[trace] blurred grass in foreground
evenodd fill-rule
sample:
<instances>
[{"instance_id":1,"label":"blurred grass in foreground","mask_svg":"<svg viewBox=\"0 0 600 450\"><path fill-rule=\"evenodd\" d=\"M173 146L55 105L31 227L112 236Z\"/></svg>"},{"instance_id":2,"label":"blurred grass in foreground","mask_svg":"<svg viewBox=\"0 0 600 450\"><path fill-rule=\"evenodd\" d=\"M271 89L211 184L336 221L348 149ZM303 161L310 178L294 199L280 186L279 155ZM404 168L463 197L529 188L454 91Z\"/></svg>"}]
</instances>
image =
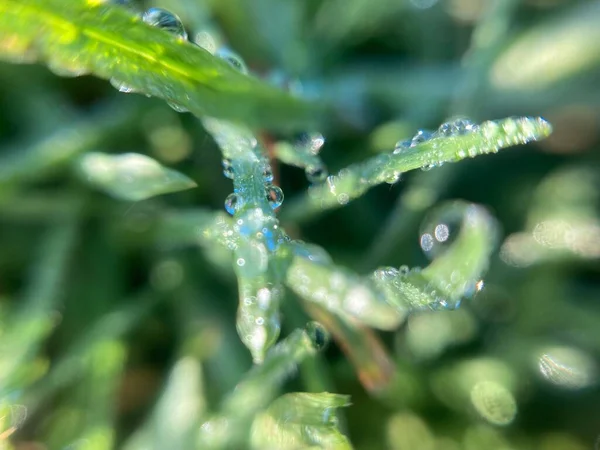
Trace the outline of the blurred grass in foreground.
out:
<instances>
[{"instance_id":1,"label":"blurred grass in foreground","mask_svg":"<svg viewBox=\"0 0 600 450\"><path fill-rule=\"evenodd\" d=\"M43 67L0 65L0 447L20 449L197 448L198 434L238 448L281 446L284 426L272 419L291 411L287 431L299 441L308 434L296 428L293 412L298 405L312 413L310 439L336 422L356 449L509 449L573 450L594 448L600 434L600 303L599 133L600 119L598 1L357 0L339 1L166 0L137 6L161 6L178 13L193 36L207 28L218 29L254 72L275 78L274 68L301 79L307 92L314 88L335 105L339 120L328 131L321 156L331 171L377 155L422 127L433 128L450 116L467 116L478 122L512 115L545 116L554 126L553 136L541 143L428 171L403 175L400 184L378 186L342 209L282 222L292 237L324 246L338 264L364 274L380 266L427 265L419 244L422 220L439 200L459 199L484 205L502 225L502 235L480 292L458 310L415 313L395 332L376 332L288 294L282 303L282 342L275 357L288 363L250 372L251 358L236 334L237 288L228 252L210 245L198 249L197 229L215 226L205 211L221 209L232 184L222 175L219 150L195 117L175 113L159 100L119 94L106 82L89 76L61 80ZM114 200L84 184L74 163L79 156L86 153L142 153L196 181L196 189L131 203ZM280 216L305 192L304 173L294 167L276 166L287 199ZM316 354L304 326L313 317L330 331L334 341L324 353ZM227 420L247 423L260 410L251 442L239 435L219 434ZM351 407L342 395L325 399L277 395L299 391L349 394ZM236 397L233 389L243 379L252 388L248 397Z\"/></svg>"}]
</instances>

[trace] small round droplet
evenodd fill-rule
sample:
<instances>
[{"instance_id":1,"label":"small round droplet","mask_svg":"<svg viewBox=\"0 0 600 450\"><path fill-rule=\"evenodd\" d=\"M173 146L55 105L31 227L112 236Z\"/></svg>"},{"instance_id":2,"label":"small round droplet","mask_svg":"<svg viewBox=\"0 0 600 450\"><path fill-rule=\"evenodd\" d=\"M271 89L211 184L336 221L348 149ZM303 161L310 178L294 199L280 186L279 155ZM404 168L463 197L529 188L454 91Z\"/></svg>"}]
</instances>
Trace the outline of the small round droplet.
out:
<instances>
[{"instance_id":1,"label":"small round droplet","mask_svg":"<svg viewBox=\"0 0 600 450\"><path fill-rule=\"evenodd\" d=\"M248 70L246 65L242 58L238 54L225 47L223 47L216 52L216 56L222 59L228 63L234 68L243 74L247 74Z\"/></svg>"},{"instance_id":2,"label":"small round droplet","mask_svg":"<svg viewBox=\"0 0 600 450\"><path fill-rule=\"evenodd\" d=\"M113 78L112 77L109 81L111 85L115 88L120 92L125 93L134 93L136 92L134 88L130 86L129 86L122 82Z\"/></svg>"},{"instance_id":3,"label":"small round droplet","mask_svg":"<svg viewBox=\"0 0 600 450\"><path fill-rule=\"evenodd\" d=\"M299 135L294 145L296 149L315 155L319 154L320 151L325 142L325 137L321 133L315 132L308 133L303 133Z\"/></svg>"},{"instance_id":4,"label":"small round droplet","mask_svg":"<svg viewBox=\"0 0 600 450\"><path fill-rule=\"evenodd\" d=\"M273 181L274 180L274 176L271 167L267 164L266 163L263 169L263 178L264 182L269 183Z\"/></svg>"},{"instance_id":5,"label":"small round droplet","mask_svg":"<svg viewBox=\"0 0 600 450\"><path fill-rule=\"evenodd\" d=\"M337 200L340 205L346 205L349 201L350 199L347 193L342 193L337 196Z\"/></svg>"},{"instance_id":6,"label":"small round droplet","mask_svg":"<svg viewBox=\"0 0 600 450\"><path fill-rule=\"evenodd\" d=\"M238 210L242 203L241 197L237 194L235 193L231 193L233 194L229 194L225 201L225 208L228 213L232 215Z\"/></svg>"},{"instance_id":7,"label":"small round droplet","mask_svg":"<svg viewBox=\"0 0 600 450\"><path fill-rule=\"evenodd\" d=\"M420 242L421 247L428 258L432 259L438 256L447 250L453 243L460 233L463 224L467 221L473 212L474 205L464 202L457 201L444 204L435 209L429 214L425 218L421 227Z\"/></svg>"},{"instance_id":8,"label":"small round droplet","mask_svg":"<svg viewBox=\"0 0 600 450\"><path fill-rule=\"evenodd\" d=\"M230 159L225 158L222 160L223 174L224 176L230 179L234 179L235 175L233 167Z\"/></svg>"},{"instance_id":9,"label":"small round droplet","mask_svg":"<svg viewBox=\"0 0 600 450\"><path fill-rule=\"evenodd\" d=\"M327 170L323 166L317 165L319 166L307 166L305 172L307 178L310 183L321 183L327 178L328 174Z\"/></svg>"},{"instance_id":10,"label":"small round droplet","mask_svg":"<svg viewBox=\"0 0 600 450\"><path fill-rule=\"evenodd\" d=\"M241 258L238 258L236 262L236 263L239 267L243 267L245 264L246 263L245 259Z\"/></svg>"},{"instance_id":11,"label":"small round droplet","mask_svg":"<svg viewBox=\"0 0 600 450\"><path fill-rule=\"evenodd\" d=\"M432 138L432 133L429 132L425 130L419 130L413 137L410 143L410 147L414 147Z\"/></svg>"},{"instance_id":12,"label":"small round droplet","mask_svg":"<svg viewBox=\"0 0 600 450\"><path fill-rule=\"evenodd\" d=\"M277 186L271 185L266 188L266 195L270 205L273 210L281 206L282 202L283 204L284 196L283 191Z\"/></svg>"},{"instance_id":13,"label":"small round droplet","mask_svg":"<svg viewBox=\"0 0 600 450\"><path fill-rule=\"evenodd\" d=\"M143 14L142 19L145 23L165 30L175 35L182 40L187 40L187 33L180 19L174 14L161 8L150 8Z\"/></svg>"},{"instance_id":14,"label":"small round droplet","mask_svg":"<svg viewBox=\"0 0 600 450\"><path fill-rule=\"evenodd\" d=\"M310 322L306 325L306 332L311 340L316 350L320 351L324 349L328 344L330 340L330 333L319 323L314 321Z\"/></svg>"},{"instance_id":15,"label":"small round droplet","mask_svg":"<svg viewBox=\"0 0 600 450\"><path fill-rule=\"evenodd\" d=\"M394 149L393 154L397 154L401 153L407 149L411 147L411 140L403 140L397 142Z\"/></svg>"},{"instance_id":16,"label":"small round droplet","mask_svg":"<svg viewBox=\"0 0 600 450\"><path fill-rule=\"evenodd\" d=\"M401 178L402 172L401 172L397 170L389 169L384 174L384 178L386 183L389 184L394 184L398 182Z\"/></svg>"},{"instance_id":17,"label":"small round droplet","mask_svg":"<svg viewBox=\"0 0 600 450\"><path fill-rule=\"evenodd\" d=\"M169 101L165 102L175 111L179 113L184 113L189 112L189 110L183 106L177 103Z\"/></svg>"}]
</instances>

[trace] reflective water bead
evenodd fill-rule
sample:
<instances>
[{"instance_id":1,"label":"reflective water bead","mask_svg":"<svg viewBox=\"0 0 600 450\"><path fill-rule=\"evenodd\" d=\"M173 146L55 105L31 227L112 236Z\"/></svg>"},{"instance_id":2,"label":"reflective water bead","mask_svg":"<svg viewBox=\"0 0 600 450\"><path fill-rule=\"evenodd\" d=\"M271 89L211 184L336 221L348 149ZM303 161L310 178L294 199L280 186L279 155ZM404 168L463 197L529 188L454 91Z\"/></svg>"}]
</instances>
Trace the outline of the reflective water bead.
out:
<instances>
[{"instance_id":1,"label":"reflective water bead","mask_svg":"<svg viewBox=\"0 0 600 450\"><path fill-rule=\"evenodd\" d=\"M393 154L397 154L402 152L407 149L410 148L412 140L401 140L396 143L394 149Z\"/></svg>"},{"instance_id":2,"label":"reflective water bead","mask_svg":"<svg viewBox=\"0 0 600 450\"><path fill-rule=\"evenodd\" d=\"M268 183L272 182L274 180L274 176L271 168L268 163L264 165L263 172L263 180Z\"/></svg>"},{"instance_id":3,"label":"reflective water bead","mask_svg":"<svg viewBox=\"0 0 600 450\"><path fill-rule=\"evenodd\" d=\"M413 137L410 143L410 147L414 147L432 138L432 133L429 132L425 130L419 130Z\"/></svg>"},{"instance_id":4,"label":"reflective water bead","mask_svg":"<svg viewBox=\"0 0 600 450\"><path fill-rule=\"evenodd\" d=\"M136 91L131 87L120 81L115 79L116 78L111 78L109 81L111 85L115 88L120 92L125 93L135 93Z\"/></svg>"},{"instance_id":5,"label":"reflective water bead","mask_svg":"<svg viewBox=\"0 0 600 450\"><path fill-rule=\"evenodd\" d=\"M328 344L330 340L330 335L328 331L318 322L314 321L310 322L306 325L306 332L311 340L315 349L319 351L324 349Z\"/></svg>"},{"instance_id":6,"label":"reflective water bead","mask_svg":"<svg viewBox=\"0 0 600 450\"><path fill-rule=\"evenodd\" d=\"M325 138L321 133L315 132L311 132L309 133L303 133L296 139L295 147L300 150L310 153L316 156L320 151L325 142Z\"/></svg>"},{"instance_id":7,"label":"reflective water bead","mask_svg":"<svg viewBox=\"0 0 600 450\"><path fill-rule=\"evenodd\" d=\"M315 166L307 166L305 170L305 174L309 182L314 183L321 183L327 178L328 174L327 170L322 165L317 165Z\"/></svg>"},{"instance_id":8,"label":"reflective water bead","mask_svg":"<svg viewBox=\"0 0 600 450\"><path fill-rule=\"evenodd\" d=\"M189 112L189 110L183 106L177 103L169 101L165 102L175 111L180 113L184 113Z\"/></svg>"},{"instance_id":9,"label":"reflective water bead","mask_svg":"<svg viewBox=\"0 0 600 450\"><path fill-rule=\"evenodd\" d=\"M228 213L232 215L238 210L242 203L242 199L241 198L238 194L232 193L233 194L229 194L225 201L225 208Z\"/></svg>"},{"instance_id":10,"label":"reflective water bead","mask_svg":"<svg viewBox=\"0 0 600 450\"><path fill-rule=\"evenodd\" d=\"M425 218L421 227L421 233L420 244L423 251L429 259L433 259L445 251L452 244L459 234L464 220L468 220L468 210L469 204L458 202L451 202L436 209Z\"/></svg>"},{"instance_id":11,"label":"reflective water bead","mask_svg":"<svg viewBox=\"0 0 600 450\"><path fill-rule=\"evenodd\" d=\"M247 66L241 57L226 47L222 47L216 52L216 56L222 59L228 63L234 68L242 73L247 74L248 72Z\"/></svg>"},{"instance_id":12,"label":"reflective water bead","mask_svg":"<svg viewBox=\"0 0 600 450\"><path fill-rule=\"evenodd\" d=\"M143 14L142 19L145 23L165 30L175 35L180 39L187 40L187 33L179 17L172 13L161 8L150 8Z\"/></svg>"},{"instance_id":13,"label":"reflective water bead","mask_svg":"<svg viewBox=\"0 0 600 450\"><path fill-rule=\"evenodd\" d=\"M230 159L225 158L222 160L223 174L224 176L230 179L234 179L235 174L234 173L233 167Z\"/></svg>"},{"instance_id":14,"label":"reflective water bead","mask_svg":"<svg viewBox=\"0 0 600 450\"><path fill-rule=\"evenodd\" d=\"M397 170L389 169L384 174L384 181L389 184L394 184L398 182L401 178L402 172L401 172Z\"/></svg>"},{"instance_id":15,"label":"reflective water bead","mask_svg":"<svg viewBox=\"0 0 600 450\"><path fill-rule=\"evenodd\" d=\"M279 187L274 185L271 185L266 188L266 195L270 205L272 209L276 209L283 203L284 197L283 191Z\"/></svg>"}]
</instances>

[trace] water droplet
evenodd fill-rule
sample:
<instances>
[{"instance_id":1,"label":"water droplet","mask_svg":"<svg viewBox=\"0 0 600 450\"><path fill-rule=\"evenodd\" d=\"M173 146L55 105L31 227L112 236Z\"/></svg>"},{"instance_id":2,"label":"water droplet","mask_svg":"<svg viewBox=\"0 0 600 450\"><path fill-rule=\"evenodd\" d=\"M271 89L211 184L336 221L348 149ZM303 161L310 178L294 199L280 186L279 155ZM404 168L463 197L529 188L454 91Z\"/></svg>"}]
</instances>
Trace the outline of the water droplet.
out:
<instances>
[{"instance_id":1,"label":"water droplet","mask_svg":"<svg viewBox=\"0 0 600 450\"><path fill-rule=\"evenodd\" d=\"M411 140L403 140L397 142L394 149L393 154L398 154L402 152L411 147Z\"/></svg>"},{"instance_id":2,"label":"water droplet","mask_svg":"<svg viewBox=\"0 0 600 450\"><path fill-rule=\"evenodd\" d=\"M346 205L349 201L350 200L348 194L342 193L338 195L337 198L338 203L342 205Z\"/></svg>"},{"instance_id":3,"label":"water droplet","mask_svg":"<svg viewBox=\"0 0 600 450\"><path fill-rule=\"evenodd\" d=\"M180 39L187 40L187 33L180 19L174 14L161 8L150 8L143 14L142 19L145 23L165 30L175 35Z\"/></svg>"},{"instance_id":4,"label":"water droplet","mask_svg":"<svg viewBox=\"0 0 600 450\"><path fill-rule=\"evenodd\" d=\"M469 204L458 202L451 202L436 209L426 217L421 228L421 234L420 243L421 247L429 259L433 259L445 251L454 241L460 232L464 220L468 220Z\"/></svg>"},{"instance_id":5,"label":"water droplet","mask_svg":"<svg viewBox=\"0 0 600 450\"><path fill-rule=\"evenodd\" d=\"M246 263L245 259L241 258L238 258L236 262L236 263L239 267L243 267L245 264Z\"/></svg>"},{"instance_id":6,"label":"water droplet","mask_svg":"<svg viewBox=\"0 0 600 450\"><path fill-rule=\"evenodd\" d=\"M268 163L264 165L263 172L263 178L264 182L269 183L273 181L274 180L274 176L271 168Z\"/></svg>"},{"instance_id":7,"label":"water droplet","mask_svg":"<svg viewBox=\"0 0 600 450\"><path fill-rule=\"evenodd\" d=\"M194 38L194 43L205 50L214 55L217 49L217 44L215 38L212 34L207 31L199 31Z\"/></svg>"},{"instance_id":8,"label":"water droplet","mask_svg":"<svg viewBox=\"0 0 600 450\"><path fill-rule=\"evenodd\" d=\"M235 173L230 159L225 158L222 160L223 174L224 176L230 179L234 179Z\"/></svg>"},{"instance_id":9,"label":"water droplet","mask_svg":"<svg viewBox=\"0 0 600 450\"><path fill-rule=\"evenodd\" d=\"M270 205L273 210L281 206L282 202L283 204L284 196L283 191L277 186L271 185L266 188L266 195Z\"/></svg>"},{"instance_id":10,"label":"water droplet","mask_svg":"<svg viewBox=\"0 0 600 450\"><path fill-rule=\"evenodd\" d=\"M397 183L400 179L402 174L402 172L396 170L390 169L384 172L384 176L385 182L389 184L393 184Z\"/></svg>"},{"instance_id":11,"label":"water droplet","mask_svg":"<svg viewBox=\"0 0 600 450\"><path fill-rule=\"evenodd\" d=\"M330 340L330 333L319 323L314 321L310 322L306 325L306 332L311 340L316 350L320 351L324 349L328 344Z\"/></svg>"},{"instance_id":12,"label":"water droplet","mask_svg":"<svg viewBox=\"0 0 600 450\"><path fill-rule=\"evenodd\" d=\"M177 103L170 101L165 102L175 111L180 113L184 113L189 112L189 110L183 106Z\"/></svg>"},{"instance_id":13,"label":"water droplet","mask_svg":"<svg viewBox=\"0 0 600 450\"><path fill-rule=\"evenodd\" d=\"M439 136L444 136L448 137L467 134L476 130L477 126L470 120L463 118L441 124L436 133Z\"/></svg>"},{"instance_id":14,"label":"water droplet","mask_svg":"<svg viewBox=\"0 0 600 450\"><path fill-rule=\"evenodd\" d=\"M400 271L393 267L383 267L374 271L373 276L376 280L383 281L388 281L392 280L396 278L400 275Z\"/></svg>"},{"instance_id":15,"label":"water droplet","mask_svg":"<svg viewBox=\"0 0 600 450\"><path fill-rule=\"evenodd\" d=\"M239 209L242 203L242 199L241 198L238 194L234 193L230 194L229 194L225 201L225 208L228 213L232 215Z\"/></svg>"},{"instance_id":16,"label":"water droplet","mask_svg":"<svg viewBox=\"0 0 600 450\"><path fill-rule=\"evenodd\" d=\"M228 63L234 68L244 74L248 73L247 67L243 59L238 55L236 53L225 47L221 47L216 53L216 57L217 56L222 59Z\"/></svg>"},{"instance_id":17,"label":"water droplet","mask_svg":"<svg viewBox=\"0 0 600 450\"><path fill-rule=\"evenodd\" d=\"M136 93L135 89L129 86L122 82L115 79L116 78L111 78L109 81L111 85L115 88L120 92L125 93Z\"/></svg>"},{"instance_id":18,"label":"water droplet","mask_svg":"<svg viewBox=\"0 0 600 450\"><path fill-rule=\"evenodd\" d=\"M315 155L319 154L320 151L325 142L325 137L321 133L315 132L311 132L309 133L302 133L297 139L294 146L298 150L306 152Z\"/></svg>"},{"instance_id":19,"label":"water droplet","mask_svg":"<svg viewBox=\"0 0 600 450\"><path fill-rule=\"evenodd\" d=\"M432 133L429 132L425 130L419 130L414 136L410 142L410 147L414 147L432 138Z\"/></svg>"},{"instance_id":20,"label":"water droplet","mask_svg":"<svg viewBox=\"0 0 600 450\"><path fill-rule=\"evenodd\" d=\"M317 165L319 166L307 166L305 172L307 178L310 183L321 183L327 178L328 174L327 170L323 166Z\"/></svg>"}]
</instances>

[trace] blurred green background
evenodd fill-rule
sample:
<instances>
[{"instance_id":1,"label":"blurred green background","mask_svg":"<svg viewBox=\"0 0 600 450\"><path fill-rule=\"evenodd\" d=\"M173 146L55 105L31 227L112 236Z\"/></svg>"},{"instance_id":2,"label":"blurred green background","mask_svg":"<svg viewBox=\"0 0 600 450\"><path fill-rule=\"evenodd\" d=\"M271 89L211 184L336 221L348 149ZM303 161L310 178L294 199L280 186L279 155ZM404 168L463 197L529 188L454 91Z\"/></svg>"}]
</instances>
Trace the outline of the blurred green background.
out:
<instances>
[{"instance_id":1,"label":"blurred green background","mask_svg":"<svg viewBox=\"0 0 600 450\"><path fill-rule=\"evenodd\" d=\"M421 128L434 129L450 116L467 116L477 122L515 115L541 115L554 125L554 134L545 141L425 172L406 173L399 184L378 186L344 208L299 222L285 222L285 202L281 209L282 224L291 236L324 246L338 263L363 274L383 265L426 265L419 243L420 224L428 210L446 199L461 199L485 205L499 221L503 231L482 291L458 310L415 314L396 333L378 333L395 373L392 390L360 384L361 360L352 366L342 348L334 343L313 362L304 364L283 391L327 391L351 395L352 406L341 411L340 425L358 450L509 449L580 450L600 447L600 201L600 1L587 0L164 0L145 4L130 2L131 9L160 6L180 15L192 40L204 31L221 33L228 46L240 54L254 73L271 81L286 77L300 82L302 92L327 98L335 104L344 120L328 130L321 155L332 172L392 147ZM222 175L219 150L194 116L177 113L157 99L119 93L108 82L90 77L60 78L41 66L0 64L0 391L4 395L0 417L0 448L8 448L8 436L16 449L103 448L119 447L150 417L170 373L188 359L201 363L183 377L182 387L213 409L251 367L251 359L236 334L237 287L228 254L192 245L175 232L167 239L157 239L159 218L177 211L221 210L232 183ZM74 174L73 160L88 151L144 153L196 180L198 188L134 203L119 202L87 186ZM308 187L302 170L279 165L278 179L289 203ZM290 292L283 310L283 336L311 319ZM172 420L185 413L171 406L165 414ZM168 436L177 436L177 427L162 424Z\"/></svg>"}]
</instances>

